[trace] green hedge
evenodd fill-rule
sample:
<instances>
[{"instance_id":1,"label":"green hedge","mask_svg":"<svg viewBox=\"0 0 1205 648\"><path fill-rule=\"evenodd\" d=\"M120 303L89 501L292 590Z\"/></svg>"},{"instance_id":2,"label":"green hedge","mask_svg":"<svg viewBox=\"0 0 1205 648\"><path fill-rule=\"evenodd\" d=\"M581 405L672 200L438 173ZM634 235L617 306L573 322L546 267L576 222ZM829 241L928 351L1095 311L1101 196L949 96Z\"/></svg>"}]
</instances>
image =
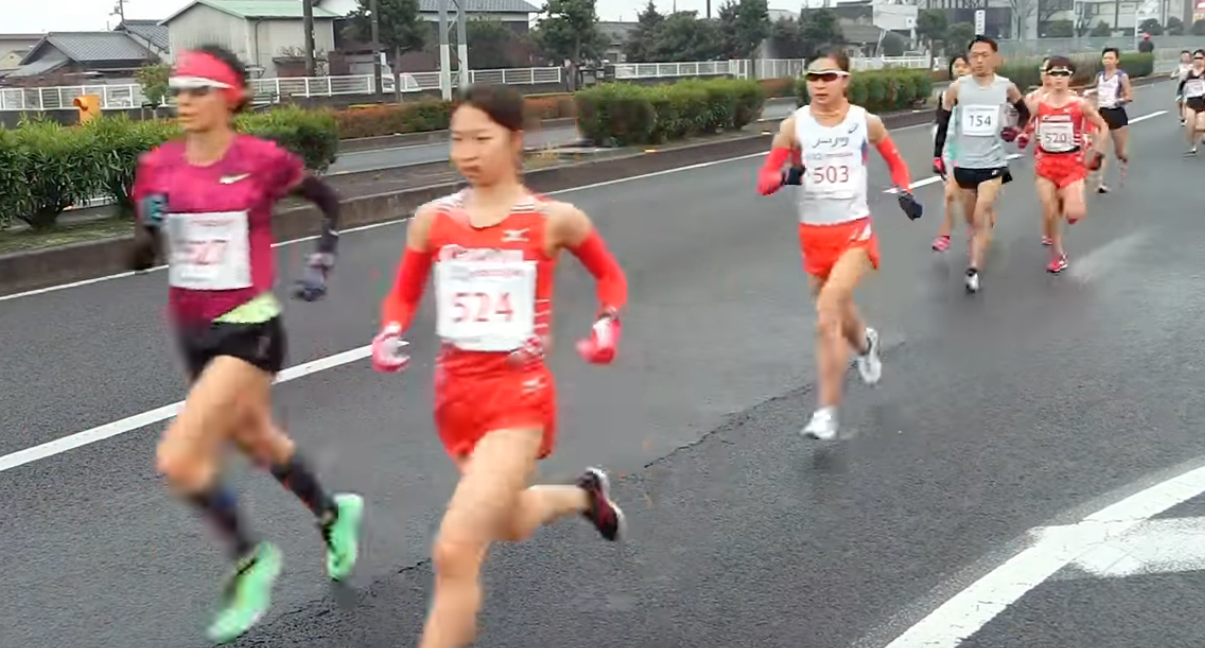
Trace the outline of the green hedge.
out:
<instances>
[{"instance_id":1,"label":"green hedge","mask_svg":"<svg viewBox=\"0 0 1205 648\"><path fill-rule=\"evenodd\" d=\"M66 126L50 121L27 121L14 130L0 129L0 176L7 180L0 184L0 226L19 219L38 230L52 227L61 213L68 207L99 196L113 201L125 215L132 214L131 192L138 160L141 154L180 134L176 122L167 120L136 121L118 115L101 117L81 126ZM273 140L301 157L309 169L319 172L326 170L337 158L338 134L334 115L324 111L308 111L293 106L276 110L239 116L236 124L239 131Z\"/></svg>"},{"instance_id":2,"label":"green hedge","mask_svg":"<svg viewBox=\"0 0 1205 648\"><path fill-rule=\"evenodd\" d=\"M874 113L902 110L921 104L928 100L932 93L933 77L931 71L905 68L886 68L879 70L856 72L850 77L848 96L850 101ZM796 83L797 105L802 106L809 102L806 79L801 78Z\"/></svg>"},{"instance_id":3,"label":"green hedge","mask_svg":"<svg viewBox=\"0 0 1205 648\"><path fill-rule=\"evenodd\" d=\"M620 83L606 83L577 93L575 97L578 128L582 135L602 145L657 144L701 134L714 133L721 130L738 130L757 119L761 112L766 96L765 90L756 81L727 79L698 80L692 79L668 85L648 86Z\"/></svg>"},{"instance_id":4,"label":"green hedge","mask_svg":"<svg viewBox=\"0 0 1205 648\"><path fill-rule=\"evenodd\" d=\"M1012 59L999 68L998 74L1007 77L1023 90L1040 85L1040 75L1038 69L1041 64L1042 58ZM1154 73L1155 59L1153 54L1131 53L1123 53L1118 66L1130 76L1136 78L1149 76ZM1076 73L1072 80L1072 85L1086 85L1103 69L1098 53L1069 56L1076 65Z\"/></svg>"}]
</instances>

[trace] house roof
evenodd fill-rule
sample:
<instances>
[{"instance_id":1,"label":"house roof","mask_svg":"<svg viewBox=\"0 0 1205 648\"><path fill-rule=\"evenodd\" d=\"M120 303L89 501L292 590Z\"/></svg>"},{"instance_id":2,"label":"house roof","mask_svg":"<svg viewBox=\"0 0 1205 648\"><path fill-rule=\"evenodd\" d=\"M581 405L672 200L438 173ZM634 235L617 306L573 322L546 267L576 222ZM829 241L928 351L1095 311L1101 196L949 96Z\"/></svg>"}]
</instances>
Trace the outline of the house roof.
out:
<instances>
[{"instance_id":1,"label":"house roof","mask_svg":"<svg viewBox=\"0 0 1205 648\"><path fill-rule=\"evenodd\" d=\"M633 32L637 29L638 23L634 22L612 21L598 21L597 26L598 30L609 43L614 45L625 43Z\"/></svg>"},{"instance_id":2,"label":"house roof","mask_svg":"<svg viewBox=\"0 0 1205 648\"><path fill-rule=\"evenodd\" d=\"M6 76L9 78L36 77L54 70L67 64L71 60L61 54L56 52L30 64L24 65L8 72Z\"/></svg>"},{"instance_id":3,"label":"house roof","mask_svg":"<svg viewBox=\"0 0 1205 648\"><path fill-rule=\"evenodd\" d=\"M28 63L49 44L68 58L81 63L109 61L132 61L159 58L155 54L122 32L50 32L22 59L22 66Z\"/></svg>"},{"instance_id":4,"label":"house roof","mask_svg":"<svg viewBox=\"0 0 1205 648\"><path fill-rule=\"evenodd\" d=\"M538 8L523 0L461 0L467 13L514 13L533 14L541 12ZM440 0L419 0L420 13L434 13L439 11ZM454 7L449 7L449 11L455 11Z\"/></svg>"},{"instance_id":5,"label":"house roof","mask_svg":"<svg viewBox=\"0 0 1205 648\"><path fill-rule=\"evenodd\" d=\"M151 43L157 48L167 52L170 48L169 28L157 20L124 20L114 31L127 31L142 38Z\"/></svg>"},{"instance_id":6,"label":"house roof","mask_svg":"<svg viewBox=\"0 0 1205 648\"><path fill-rule=\"evenodd\" d=\"M298 0L193 0L160 22L161 25L166 25L181 14L197 5L203 5L241 19L303 19L303 4ZM337 14L316 6L313 11L313 15L316 20L340 18Z\"/></svg>"}]
</instances>

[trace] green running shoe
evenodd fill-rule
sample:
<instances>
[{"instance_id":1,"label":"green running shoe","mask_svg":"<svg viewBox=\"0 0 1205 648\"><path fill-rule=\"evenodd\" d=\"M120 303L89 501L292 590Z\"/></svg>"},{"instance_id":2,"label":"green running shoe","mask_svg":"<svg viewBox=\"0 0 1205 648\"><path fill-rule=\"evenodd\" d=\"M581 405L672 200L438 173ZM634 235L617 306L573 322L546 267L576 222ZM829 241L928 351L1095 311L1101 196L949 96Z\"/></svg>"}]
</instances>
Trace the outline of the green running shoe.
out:
<instances>
[{"instance_id":1,"label":"green running shoe","mask_svg":"<svg viewBox=\"0 0 1205 648\"><path fill-rule=\"evenodd\" d=\"M247 557L239 561L234 574L229 577L225 586L217 616L206 632L210 640L223 644L232 641L245 633L258 622L270 607L272 589L282 569L282 554L274 545L261 541Z\"/></svg>"},{"instance_id":2,"label":"green running shoe","mask_svg":"<svg viewBox=\"0 0 1205 648\"><path fill-rule=\"evenodd\" d=\"M339 494L334 496L337 512L336 520L322 529L327 546L327 569L329 577L335 581L342 581L350 575L358 559L358 549L364 505L364 501L361 496L353 494Z\"/></svg>"}]
</instances>

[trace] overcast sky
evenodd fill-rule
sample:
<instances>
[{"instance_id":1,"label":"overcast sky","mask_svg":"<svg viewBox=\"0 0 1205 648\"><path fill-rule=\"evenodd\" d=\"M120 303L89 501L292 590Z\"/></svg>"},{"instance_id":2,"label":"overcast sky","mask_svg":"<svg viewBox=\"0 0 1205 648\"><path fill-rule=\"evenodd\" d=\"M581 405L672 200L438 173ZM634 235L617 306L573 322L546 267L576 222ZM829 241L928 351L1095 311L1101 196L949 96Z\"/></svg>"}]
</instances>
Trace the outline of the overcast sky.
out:
<instances>
[{"instance_id":1,"label":"overcast sky","mask_svg":"<svg viewBox=\"0 0 1205 648\"><path fill-rule=\"evenodd\" d=\"M73 31L104 30L117 24L118 20L112 13L117 0L0 0L4 6L0 30L5 33L43 33L49 31ZM162 19L187 4L189 0L125 0L125 14L128 19ZM602 20L633 20L647 0L598 0L597 9ZM705 0L676 0L678 10L697 10L702 15L705 10ZM674 0L659 0L658 5L663 12L671 10ZM791 6L803 3L793 0L789 2L771 2L771 6ZM722 0L713 0L713 15ZM543 0L529 0L534 6L540 6Z\"/></svg>"}]
</instances>

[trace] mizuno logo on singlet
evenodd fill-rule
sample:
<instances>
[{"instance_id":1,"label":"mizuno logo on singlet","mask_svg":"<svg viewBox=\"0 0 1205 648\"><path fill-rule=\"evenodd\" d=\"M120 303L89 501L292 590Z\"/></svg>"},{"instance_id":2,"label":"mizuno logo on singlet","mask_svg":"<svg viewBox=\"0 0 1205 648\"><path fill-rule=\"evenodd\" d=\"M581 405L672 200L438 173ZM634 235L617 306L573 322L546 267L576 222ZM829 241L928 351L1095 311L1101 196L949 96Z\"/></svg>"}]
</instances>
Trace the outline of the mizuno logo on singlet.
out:
<instances>
[{"instance_id":1,"label":"mizuno logo on singlet","mask_svg":"<svg viewBox=\"0 0 1205 648\"><path fill-rule=\"evenodd\" d=\"M524 242L528 241L527 234L530 229L511 230L504 230L503 233L502 242Z\"/></svg>"},{"instance_id":2,"label":"mizuno logo on singlet","mask_svg":"<svg viewBox=\"0 0 1205 648\"><path fill-rule=\"evenodd\" d=\"M487 248L467 248L457 245L445 245L439 249L438 257L440 261L451 260L498 262L520 262L525 260L523 250Z\"/></svg>"}]
</instances>

